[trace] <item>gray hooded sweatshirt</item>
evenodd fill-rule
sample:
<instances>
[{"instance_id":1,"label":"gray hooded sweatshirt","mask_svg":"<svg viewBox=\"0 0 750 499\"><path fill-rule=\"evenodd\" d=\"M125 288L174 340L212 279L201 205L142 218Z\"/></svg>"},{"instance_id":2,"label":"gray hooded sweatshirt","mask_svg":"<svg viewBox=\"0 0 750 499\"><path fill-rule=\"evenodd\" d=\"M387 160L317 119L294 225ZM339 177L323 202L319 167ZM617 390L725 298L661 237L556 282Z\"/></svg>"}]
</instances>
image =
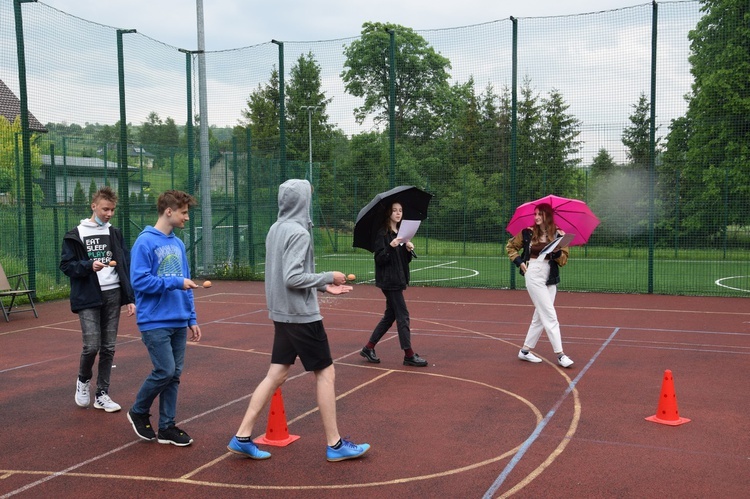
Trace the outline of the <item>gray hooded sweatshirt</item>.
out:
<instances>
[{"instance_id":1,"label":"gray hooded sweatshirt","mask_svg":"<svg viewBox=\"0 0 750 499\"><path fill-rule=\"evenodd\" d=\"M291 179L280 185L278 195L279 212L277 220L271 227L266 238L265 292L270 319L276 322L303 323L311 323L322 319L317 299L316 291L325 291L326 284L333 284L333 272L315 273L314 253L310 231L312 224L309 215L312 193L310 184L307 180Z\"/></svg>"}]
</instances>

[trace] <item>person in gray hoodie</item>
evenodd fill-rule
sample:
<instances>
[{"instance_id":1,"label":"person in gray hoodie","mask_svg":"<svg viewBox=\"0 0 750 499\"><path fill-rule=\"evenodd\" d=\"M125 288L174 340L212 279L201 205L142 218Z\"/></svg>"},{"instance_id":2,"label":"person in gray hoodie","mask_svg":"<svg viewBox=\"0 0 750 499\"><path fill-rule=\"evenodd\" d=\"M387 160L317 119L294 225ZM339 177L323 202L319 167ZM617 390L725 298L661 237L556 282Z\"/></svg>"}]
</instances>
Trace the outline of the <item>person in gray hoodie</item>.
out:
<instances>
[{"instance_id":1,"label":"person in gray hoodie","mask_svg":"<svg viewBox=\"0 0 750 499\"><path fill-rule=\"evenodd\" d=\"M353 287L345 285L346 276L338 271L315 273L314 252L311 234L312 222L309 215L313 188L307 180L292 179L281 184L278 194L279 211L277 220L271 227L266 238L265 294L270 318L273 322L275 331L270 366L266 376L254 391L239 429L228 445L229 451L254 459L268 459L271 454L258 448L251 437L254 424L276 390L285 382L290 368L299 356L305 370L314 372L316 380L317 400L327 441L326 456L327 461L341 461L360 457L370 449L370 444L356 444L341 438L337 427L336 414L335 374L333 362L317 299L317 292L326 292L336 295L348 293Z\"/></svg>"}]
</instances>

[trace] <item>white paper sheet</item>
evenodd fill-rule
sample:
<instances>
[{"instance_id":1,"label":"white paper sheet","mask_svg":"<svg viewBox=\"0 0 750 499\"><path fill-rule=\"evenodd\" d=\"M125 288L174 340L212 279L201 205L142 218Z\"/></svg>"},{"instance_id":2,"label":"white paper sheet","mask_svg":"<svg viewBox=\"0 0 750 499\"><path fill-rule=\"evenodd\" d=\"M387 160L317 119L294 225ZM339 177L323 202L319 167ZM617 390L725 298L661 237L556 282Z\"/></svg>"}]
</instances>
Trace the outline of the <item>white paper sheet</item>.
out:
<instances>
[{"instance_id":1,"label":"white paper sheet","mask_svg":"<svg viewBox=\"0 0 750 499\"><path fill-rule=\"evenodd\" d=\"M540 253L537 260L544 260L547 254L551 253L553 251L558 247L564 247L569 245L575 237L575 234L566 233L565 235L557 238L546 246Z\"/></svg>"},{"instance_id":2,"label":"white paper sheet","mask_svg":"<svg viewBox=\"0 0 750 499\"><path fill-rule=\"evenodd\" d=\"M402 239L402 244L408 242L413 238L417 231L420 225L421 221L417 220L401 220L399 231L397 237Z\"/></svg>"}]
</instances>

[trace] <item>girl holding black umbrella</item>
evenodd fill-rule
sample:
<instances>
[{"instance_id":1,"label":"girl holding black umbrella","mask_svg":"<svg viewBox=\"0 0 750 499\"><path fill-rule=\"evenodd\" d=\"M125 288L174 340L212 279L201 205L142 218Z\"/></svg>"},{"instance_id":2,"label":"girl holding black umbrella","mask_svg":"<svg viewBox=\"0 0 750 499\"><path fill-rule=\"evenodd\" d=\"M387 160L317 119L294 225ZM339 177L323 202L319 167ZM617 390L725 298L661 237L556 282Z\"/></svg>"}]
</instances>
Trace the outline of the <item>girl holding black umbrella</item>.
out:
<instances>
[{"instance_id":1,"label":"girl holding black umbrella","mask_svg":"<svg viewBox=\"0 0 750 499\"><path fill-rule=\"evenodd\" d=\"M375 283L382 291L386 299L386 308L383 316L375 328L368 342L360 353L370 363L381 363L374 350L376 345L395 321L397 325L400 347L405 352L403 364L409 366L424 367L428 365L427 361L414 352L411 345L410 332L410 319L403 293L409 283L410 276L409 265L414 255L414 244L410 241L403 242L397 235L399 226L403 216L403 208L400 202L392 202L386 213L386 217L374 240Z\"/></svg>"}]
</instances>

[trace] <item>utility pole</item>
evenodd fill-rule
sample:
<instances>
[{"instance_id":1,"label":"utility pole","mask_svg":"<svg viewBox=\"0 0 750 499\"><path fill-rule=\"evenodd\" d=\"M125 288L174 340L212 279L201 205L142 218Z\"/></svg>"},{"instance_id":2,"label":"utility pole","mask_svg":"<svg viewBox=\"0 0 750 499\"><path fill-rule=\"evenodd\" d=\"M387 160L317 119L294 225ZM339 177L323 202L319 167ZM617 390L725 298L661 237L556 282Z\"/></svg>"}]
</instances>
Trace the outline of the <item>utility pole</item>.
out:
<instances>
[{"instance_id":1,"label":"utility pole","mask_svg":"<svg viewBox=\"0 0 750 499\"><path fill-rule=\"evenodd\" d=\"M312 187L313 181L313 167L312 144L312 113L320 108L319 104L315 106L308 105L306 106L300 106L300 109L307 110L308 114L309 134L309 181ZM312 198L311 200L310 209L310 218L312 221L314 215ZM311 236L314 242L313 232L311 229Z\"/></svg>"},{"instance_id":2,"label":"utility pole","mask_svg":"<svg viewBox=\"0 0 750 499\"><path fill-rule=\"evenodd\" d=\"M201 181L201 202L202 224L203 272L209 275L213 270L214 263L213 252L211 190L211 179L208 132L208 112L206 82L204 21L203 0L196 0L197 10L198 52L198 70L199 104L200 119L199 126Z\"/></svg>"},{"instance_id":3,"label":"utility pole","mask_svg":"<svg viewBox=\"0 0 750 499\"><path fill-rule=\"evenodd\" d=\"M309 106L300 106L300 109L307 110L308 114L309 134L309 180L312 185L313 179L313 175L312 142L312 128L311 121L312 113L320 108L320 105L313 106L307 105Z\"/></svg>"}]
</instances>

